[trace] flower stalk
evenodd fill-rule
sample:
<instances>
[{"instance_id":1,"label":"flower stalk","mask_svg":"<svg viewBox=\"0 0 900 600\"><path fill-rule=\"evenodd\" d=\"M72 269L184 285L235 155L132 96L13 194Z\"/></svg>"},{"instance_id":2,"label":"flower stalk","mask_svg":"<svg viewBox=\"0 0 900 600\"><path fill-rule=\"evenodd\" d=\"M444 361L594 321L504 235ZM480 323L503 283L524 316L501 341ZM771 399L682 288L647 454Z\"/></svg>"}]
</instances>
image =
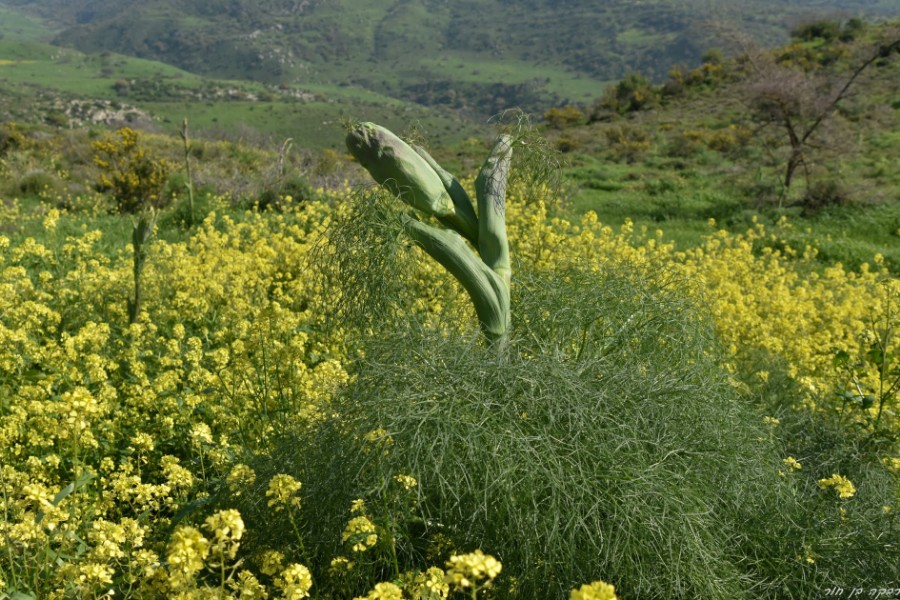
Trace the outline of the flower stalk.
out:
<instances>
[{"instance_id":1,"label":"flower stalk","mask_svg":"<svg viewBox=\"0 0 900 600\"><path fill-rule=\"evenodd\" d=\"M146 263L147 255L147 246L154 229L156 221L156 214L152 210L149 215L145 213L141 215L137 222L133 224L132 238L133 252L133 265L134 295L133 299L128 299L129 324L136 323L140 315L142 296L141 278L143 269Z\"/></svg>"}]
</instances>

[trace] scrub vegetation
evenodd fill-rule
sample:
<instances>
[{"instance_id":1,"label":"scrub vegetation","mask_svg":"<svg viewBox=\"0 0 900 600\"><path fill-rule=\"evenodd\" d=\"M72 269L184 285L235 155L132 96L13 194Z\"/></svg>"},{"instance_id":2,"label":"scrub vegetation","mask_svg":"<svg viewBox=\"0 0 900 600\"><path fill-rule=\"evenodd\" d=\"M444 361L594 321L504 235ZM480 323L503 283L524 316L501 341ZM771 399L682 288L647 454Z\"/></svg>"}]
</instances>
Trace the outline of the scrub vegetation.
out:
<instances>
[{"instance_id":1,"label":"scrub vegetation","mask_svg":"<svg viewBox=\"0 0 900 600\"><path fill-rule=\"evenodd\" d=\"M898 54L892 27L846 21L798 26L791 47L730 57L711 51L700 66L673 71L666 84L638 74L623 78L589 105L547 105L536 128L517 112L435 144L429 128L347 122L319 145L247 129L228 136L176 114L179 101L156 99L113 127L79 121L61 108L88 90L66 97L11 77L0 83L11 102L0 135L0 598L319 598L323 599L562 598L573 600L810 599L837 588L891 591L900 579L900 254L900 184L896 174ZM783 121L772 121L772 85L804 73L805 81L837 86L877 53L806 145L795 183L782 185L794 147ZM59 67L58 51L82 66L106 60L134 69L159 64L35 45L8 46L0 71ZM172 70L175 88L211 90L212 80ZM260 109L267 101L220 99L202 110ZM273 88L245 81L234 88L254 95ZM171 110L170 122L152 119L155 104Z\"/></svg>"}]
</instances>

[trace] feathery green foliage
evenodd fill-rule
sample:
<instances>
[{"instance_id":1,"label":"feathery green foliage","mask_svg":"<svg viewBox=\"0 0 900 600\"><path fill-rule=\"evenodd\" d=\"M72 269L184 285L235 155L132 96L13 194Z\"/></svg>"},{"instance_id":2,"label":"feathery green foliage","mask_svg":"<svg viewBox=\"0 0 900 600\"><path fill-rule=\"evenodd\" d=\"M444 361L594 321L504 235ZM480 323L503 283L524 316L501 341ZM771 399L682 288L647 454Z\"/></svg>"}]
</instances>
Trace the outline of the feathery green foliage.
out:
<instances>
[{"instance_id":1,"label":"feathery green foliage","mask_svg":"<svg viewBox=\"0 0 900 600\"><path fill-rule=\"evenodd\" d=\"M708 324L684 298L678 282L636 279L625 274L597 276L571 269L548 276L519 274L514 299L514 334L502 353L479 345L474 338L451 336L405 323L396 331L386 323L363 341L354 379L335 407L342 416L307 438L286 440L273 459L280 469L293 469L307 482L308 537L322 544L323 557L336 550L326 537L345 517L330 510L365 494L386 494L394 474L409 473L421 482L421 513L400 538L402 562L419 565L443 536L457 548L479 547L497 556L505 567L497 588L502 597L561 598L577 583L603 576L626 598L807 598L827 583L858 575L861 563L884 569L886 584L896 573L888 542L877 534L892 528L884 515L867 525L891 493L889 478L872 468L873 484L848 530L867 543L860 545L841 535L837 506L828 498L801 500L793 480L779 477L781 441L770 434L758 413L740 398L727 374L718 367L716 344ZM852 562L831 562L811 579L801 559L808 545L822 541L847 544ZM374 455L364 440L367 433L382 428L394 445Z\"/></svg>"}]
</instances>

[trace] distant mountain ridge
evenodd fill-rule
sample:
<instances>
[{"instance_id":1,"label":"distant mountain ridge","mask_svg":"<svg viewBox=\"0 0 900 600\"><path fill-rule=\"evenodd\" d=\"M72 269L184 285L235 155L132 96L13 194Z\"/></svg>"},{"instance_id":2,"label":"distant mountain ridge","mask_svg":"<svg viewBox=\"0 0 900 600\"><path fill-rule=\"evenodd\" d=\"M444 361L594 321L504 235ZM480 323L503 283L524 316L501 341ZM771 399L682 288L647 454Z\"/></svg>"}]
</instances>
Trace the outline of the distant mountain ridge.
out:
<instances>
[{"instance_id":1,"label":"distant mountain ridge","mask_svg":"<svg viewBox=\"0 0 900 600\"><path fill-rule=\"evenodd\" d=\"M769 44L784 41L784 22L813 9L819 13L838 10L870 17L900 15L900 6L891 0L755 0L751 3L729 0L259 0L0 0L0 4L34 11L53 21L59 31L54 43L91 52L108 51L162 61L202 75L297 85L316 83L354 85L402 99L490 113L509 105L528 107L566 101L585 102L593 86L596 98L604 81L616 80L635 70L659 81L674 64L693 65L717 41L710 21L727 22Z\"/></svg>"}]
</instances>

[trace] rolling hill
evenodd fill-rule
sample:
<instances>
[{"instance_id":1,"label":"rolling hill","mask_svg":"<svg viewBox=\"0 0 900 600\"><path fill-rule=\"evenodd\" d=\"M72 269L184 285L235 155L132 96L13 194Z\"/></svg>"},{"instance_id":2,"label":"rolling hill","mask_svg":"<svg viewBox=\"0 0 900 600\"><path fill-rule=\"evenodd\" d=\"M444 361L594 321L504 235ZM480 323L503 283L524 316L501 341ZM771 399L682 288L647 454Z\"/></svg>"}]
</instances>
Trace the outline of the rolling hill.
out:
<instances>
[{"instance_id":1,"label":"rolling hill","mask_svg":"<svg viewBox=\"0 0 900 600\"><path fill-rule=\"evenodd\" d=\"M486 116L511 106L537 111L562 102L589 103L601 93L604 84L636 70L660 82L675 63L694 66L707 48L723 44L723 30L746 32L765 46L787 41L785 24L809 16L839 12L869 18L900 15L900 6L889 0L758 0L753 3L703 0L455 0L326 0L0 0L0 5L41 17L54 30L53 43L89 52L107 51L164 62L194 73L220 78L254 80L272 84L355 86L398 99Z\"/></svg>"}]
</instances>

